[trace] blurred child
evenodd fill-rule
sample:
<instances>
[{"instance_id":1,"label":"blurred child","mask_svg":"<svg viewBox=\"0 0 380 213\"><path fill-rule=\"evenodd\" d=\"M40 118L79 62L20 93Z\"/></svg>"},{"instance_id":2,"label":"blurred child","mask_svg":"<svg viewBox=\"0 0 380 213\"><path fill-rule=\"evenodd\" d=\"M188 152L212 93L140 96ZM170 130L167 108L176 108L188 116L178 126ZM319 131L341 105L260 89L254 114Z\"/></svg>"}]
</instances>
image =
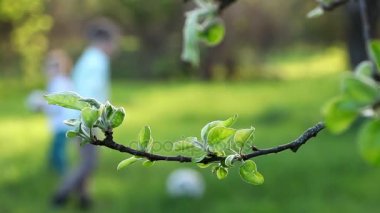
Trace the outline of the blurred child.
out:
<instances>
[{"instance_id":1,"label":"blurred child","mask_svg":"<svg viewBox=\"0 0 380 213\"><path fill-rule=\"evenodd\" d=\"M69 129L62 121L72 118L72 110L66 109L62 107L50 105L44 107L45 111L49 118L50 125L53 135L51 147L49 154L49 162L53 169L56 170L59 174L63 174L66 168L66 152L65 145L66 139L65 132ZM45 67L47 78L48 78L47 93L61 92L73 90L72 83L70 77L70 72L72 65L71 59L68 56L63 50L53 50L48 53L46 61Z\"/></svg>"}]
</instances>

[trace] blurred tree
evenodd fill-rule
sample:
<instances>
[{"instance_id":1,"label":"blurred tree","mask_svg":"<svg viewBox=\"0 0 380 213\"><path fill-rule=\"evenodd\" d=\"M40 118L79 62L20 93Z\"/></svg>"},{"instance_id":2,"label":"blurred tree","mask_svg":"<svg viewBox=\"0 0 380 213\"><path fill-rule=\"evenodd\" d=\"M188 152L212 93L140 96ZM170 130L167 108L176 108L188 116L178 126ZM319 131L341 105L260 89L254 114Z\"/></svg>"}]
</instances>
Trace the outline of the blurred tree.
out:
<instances>
[{"instance_id":1,"label":"blurred tree","mask_svg":"<svg viewBox=\"0 0 380 213\"><path fill-rule=\"evenodd\" d=\"M352 68L355 68L360 62L369 58L366 52L365 40L363 36L363 29L358 3L357 1L350 1L347 8L348 14L347 37L348 50L350 58L350 63ZM380 1L376 0L366 0L367 5L367 9L368 19L369 23L370 37L375 38L377 33L377 26L380 8Z\"/></svg>"},{"instance_id":2,"label":"blurred tree","mask_svg":"<svg viewBox=\"0 0 380 213\"><path fill-rule=\"evenodd\" d=\"M46 34L50 29L53 22L50 16L45 13L45 0L20 0L16 1L12 0L0 0L0 18L1 20L10 22L12 27L11 38L12 45L17 53L21 54L22 60L22 66L21 66L25 83L30 86L38 82L41 78L41 66L43 57L48 47L48 39Z\"/></svg>"}]
</instances>

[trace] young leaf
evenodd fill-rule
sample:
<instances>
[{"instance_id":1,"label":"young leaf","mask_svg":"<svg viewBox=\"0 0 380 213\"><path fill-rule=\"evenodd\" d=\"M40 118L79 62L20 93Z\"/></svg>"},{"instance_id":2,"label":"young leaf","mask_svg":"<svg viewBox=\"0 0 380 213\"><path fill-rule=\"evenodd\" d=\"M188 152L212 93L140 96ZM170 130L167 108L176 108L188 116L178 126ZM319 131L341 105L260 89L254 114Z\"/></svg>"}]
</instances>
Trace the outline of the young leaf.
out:
<instances>
[{"instance_id":1,"label":"young leaf","mask_svg":"<svg viewBox=\"0 0 380 213\"><path fill-rule=\"evenodd\" d=\"M235 129L219 126L212 128L209 132L207 138L207 144L211 147L215 147L215 146L223 144L231 138L234 134L236 130Z\"/></svg>"},{"instance_id":2,"label":"young leaf","mask_svg":"<svg viewBox=\"0 0 380 213\"><path fill-rule=\"evenodd\" d=\"M372 72L372 63L369 61L363 61L357 65L355 69L355 75L359 77L366 78L371 78Z\"/></svg>"},{"instance_id":3,"label":"young leaf","mask_svg":"<svg viewBox=\"0 0 380 213\"><path fill-rule=\"evenodd\" d=\"M66 137L69 138L74 138L78 136L80 134L78 132L71 130L70 130L66 132Z\"/></svg>"},{"instance_id":4,"label":"young leaf","mask_svg":"<svg viewBox=\"0 0 380 213\"><path fill-rule=\"evenodd\" d=\"M201 163L197 163L196 165L200 168L203 168L201 169L209 167L212 163L205 164Z\"/></svg>"},{"instance_id":5,"label":"young leaf","mask_svg":"<svg viewBox=\"0 0 380 213\"><path fill-rule=\"evenodd\" d=\"M117 108L112 112L110 118L109 116L109 120L108 120L111 126L111 128L115 128L121 125L124 119L125 115L125 113L124 108L120 107L118 108Z\"/></svg>"},{"instance_id":6,"label":"young leaf","mask_svg":"<svg viewBox=\"0 0 380 213\"><path fill-rule=\"evenodd\" d=\"M120 162L117 167L117 170L119 170L134 163L139 160L141 159L134 156L133 156Z\"/></svg>"},{"instance_id":7,"label":"young leaf","mask_svg":"<svg viewBox=\"0 0 380 213\"><path fill-rule=\"evenodd\" d=\"M76 93L74 92L60 92L58 93L54 93L46 95L43 97L47 100L48 104L56 105L61 106L67 108L78 110L82 110L85 107L91 106L87 103L79 100L84 99Z\"/></svg>"},{"instance_id":8,"label":"young leaf","mask_svg":"<svg viewBox=\"0 0 380 213\"><path fill-rule=\"evenodd\" d=\"M201 32L199 32L199 38L208 45L210 46L214 46L218 44L223 40L225 33L225 28L222 20L218 18L213 18L212 21L209 22Z\"/></svg>"},{"instance_id":9,"label":"young leaf","mask_svg":"<svg viewBox=\"0 0 380 213\"><path fill-rule=\"evenodd\" d=\"M243 148L246 143L253 138L253 134L255 130L254 126L249 129L243 129L237 130L234 136L234 142L239 149Z\"/></svg>"},{"instance_id":10,"label":"young leaf","mask_svg":"<svg viewBox=\"0 0 380 213\"><path fill-rule=\"evenodd\" d=\"M183 30L183 47L181 57L182 60L190 63L194 66L199 66L200 56L200 52L198 44L199 40L198 35L198 19L202 11L198 10L194 10L186 13L186 19Z\"/></svg>"},{"instance_id":11,"label":"young leaf","mask_svg":"<svg viewBox=\"0 0 380 213\"><path fill-rule=\"evenodd\" d=\"M88 103L89 105L94 107L98 109L99 109L101 105L96 99L90 98L86 98L84 99L80 99L80 101Z\"/></svg>"},{"instance_id":12,"label":"young leaf","mask_svg":"<svg viewBox=\"0 0 380 213\"><path fill-rule=\"evenodd\" d=\"M99 110L91 107L86 107L82 109L81 112L82 119L84 123L87 127L92 128L92 127L100 116Z\"/></svg>"},{"instance_id":13,"label":"young leaf","mask_svg":"<svg viewBox=\"0 0 380 213\"><path fill-rule=\"evenodd\" d=\"M69 126L75 127L79 125L80 121L81 120L75 119L67 119L69 120L64 120L64 124L68 125Z\"/></svg>"},{"instance_id":14,"label":"young leaf","mask_svg":"<svg viewBox=\"0 0 380 213\"><path fill-rule=\"evenodd\" d=\"M151 135L151 130L149 126L146 126L140 130L138 138L139 144L138 142L139 149L143 151L147 151L149 152L153 143L153 139Z\"/></svg>"},{"instance_id":15,"label":"young leaf","mask_svg":"<svg viewBox=\"0 0 380 213\"><path fill-rule=\"evenodd\" d=\"M228 155L225 159L225 165L228 167L232 167L233 162L235 159L236 155Z\"/></svg>"},{"instance_id":16,"label":"young leaf","mask_svg":"<svg viewBox=\"0 0 380 213\"><path fill-rule=\"evenodd\" d=\"M210 130L215 127L220 126L225 127L229 127L233 125L236 121L238 117L238 115L235 115L223 121L217 120L219 121L213 121L207 124L202 128L201 133L201 137L204 142L208 141L207 140L207 137Z\"/></svg>"},{"instance_id":17,"label":"young leaf","mask_svg":"<svg viewBox=\"0 0 380 213\"><path fill-rule=\"evenodd\" d=\"M153 166L155 162L153 161L147 160L143 162L143 166L148 167L149 167Z\"/></svg>"},{"instance_id":18,"label":"young leaf","mask_svg":"<svg viewBox=\"0 0 380 213\"><path fill-rule=\"evenodd\" d=\"M343 94L351 99L356 102L363 105L364 106L368 104L373 103L378 96L378 89L376 85L371 79L367 78L361 78L353 76L348 76L344 79L343 84Z\"/></svg>"},{"instance_id":19,"label":"young leaf","mask_svg":"<svg viewBox=\"0 0 380 213\"><path fill-rule=\"evenodd\" d=\"M202 149L201 144L199 144L196 137L188 137L183 140L173 143L173 150L176 151L181 151L193 148L197 148Z\"/></svg>"},{"instance_id":20,"label":"young leaf","mask_svg":"<svg viewBox=\"0 0 380 213\"><path fill-rule=\"evenodd\" d=\"M361 130L358 137L358 141L359 149L361 154L365 160L372 164L379 165L380 163L380 120L371 120L366 123Z\"/></svg>"},{"instance_id":21,"label":"young leaf","mask_svg":"<svg viewBox=\"0 0 380 213\"><path fill-rule=\"evenodd\" d=\"M359 114L359 112L360 106L353 102L349 99L345 97L339 97L332 100L328 103L326 105L324 108L323 113L324 115L327 128L334 133L340 133L344 131L355 121Z\"/></svg>"},{"instance_id":22,"label":"young leaf","mask_svg":"<svg viewBox=\"0 0 380 213\"><path fill-rule=\"evenodd\" d=\"M219 180L221 180L227 177L228 173L228 169L221 166L217 168L216 171L216 175Z\"/></svg>"},{"instance_id":23,"label":"young leaf","mask_svg":"<svg viewBox=\"0 0 380 213\"><path fill-rule=\"evenodd\" d=\"M370 48L371 55L375 62L377 66L378 71L380 71L380 41L378 40L376 41L374 41L370 42L370 46L369 50Z\"/></svg>"},{"instance_id":24,"label":"young leaf","mask_svg":"<svg viewBox=\"0 0 380 213\"><path fill-rule=\"evenodd\" d=\"M258 185L263 184L264 180L264 178L257 170L256 164L251 160L246 160L240 168L240 175L243 180L249 183L254 185Z\"/></svg>"},{"instance_id":25,"label":"young leaf","mask_svg":"<svg viewBox=\"0 0 380 213\"><path fill-rule=\"evenodd\" d=\"M322 9L319 5L318 7L317 7L312 10L308 12L307 17L308 18L316 18L322 16L324 13L323 7Z\"/></svg>"}]
</instances>

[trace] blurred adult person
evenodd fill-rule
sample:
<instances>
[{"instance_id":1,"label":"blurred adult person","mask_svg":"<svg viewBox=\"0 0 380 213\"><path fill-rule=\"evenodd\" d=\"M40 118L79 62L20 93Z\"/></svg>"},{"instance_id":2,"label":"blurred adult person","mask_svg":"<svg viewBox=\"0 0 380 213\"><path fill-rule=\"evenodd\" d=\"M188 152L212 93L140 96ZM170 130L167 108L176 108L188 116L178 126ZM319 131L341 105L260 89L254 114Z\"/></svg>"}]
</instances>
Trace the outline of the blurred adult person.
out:
<instances>
[{"instance_id":1,"label":"blurred adult person","mask_svg":"<svg viewBox=\"0 0 380 213\"><path fill-rule=\"evenodd\" d=\"M83 97L89 97L94 98L101 102L105 102L109 96L110 72L110 58L117 48L118 39L120 34L117 26L109 20L104 18L98 18L88 25L86 36L89 42L88 46L80 57L73 69L73 79L75 91ZM64 205L72 192L77 192L79 196L79 203L81 208L89 208L92 203L88 190L88 183L91 175L96 167L97 157L95 146L87 144L80 147L80 154L81 160L74 172L68 175L54 197L53 202L56 206Z\"/></svg>"}]
</instances>

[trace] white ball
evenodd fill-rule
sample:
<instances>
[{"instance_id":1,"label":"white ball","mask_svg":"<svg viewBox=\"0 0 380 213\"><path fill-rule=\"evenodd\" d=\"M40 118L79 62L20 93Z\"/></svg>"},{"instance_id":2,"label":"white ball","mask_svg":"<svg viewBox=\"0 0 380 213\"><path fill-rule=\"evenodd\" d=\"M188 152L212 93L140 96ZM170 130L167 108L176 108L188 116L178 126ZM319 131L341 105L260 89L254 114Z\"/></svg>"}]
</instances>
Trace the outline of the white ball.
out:
<instances>
[{"instance_id":1,"label":"white ball","mask_svg":"<svg viewBox=\"0 0 380 213\"><path fill-rule=\"evenodd\" d=\"M168 194L172 197L189 197L198 198L202 197L203 194L205 189L204 181L200 173L192 169L177 169L170 174L167 180L167 190Z\"/></svg>"},{"instance_id":2,"label":"white ball","mask_svg":"<svg viewBox=\"0 0 380 213\"><path fill-rule=\"evenodd\" d=\"M44 96L43 98L44 92L39 90L34 90L29 94L27 98L26 103L27 106L30 111L35 112L41 111L45 103Z\"/></svg>"}]
</instances>

